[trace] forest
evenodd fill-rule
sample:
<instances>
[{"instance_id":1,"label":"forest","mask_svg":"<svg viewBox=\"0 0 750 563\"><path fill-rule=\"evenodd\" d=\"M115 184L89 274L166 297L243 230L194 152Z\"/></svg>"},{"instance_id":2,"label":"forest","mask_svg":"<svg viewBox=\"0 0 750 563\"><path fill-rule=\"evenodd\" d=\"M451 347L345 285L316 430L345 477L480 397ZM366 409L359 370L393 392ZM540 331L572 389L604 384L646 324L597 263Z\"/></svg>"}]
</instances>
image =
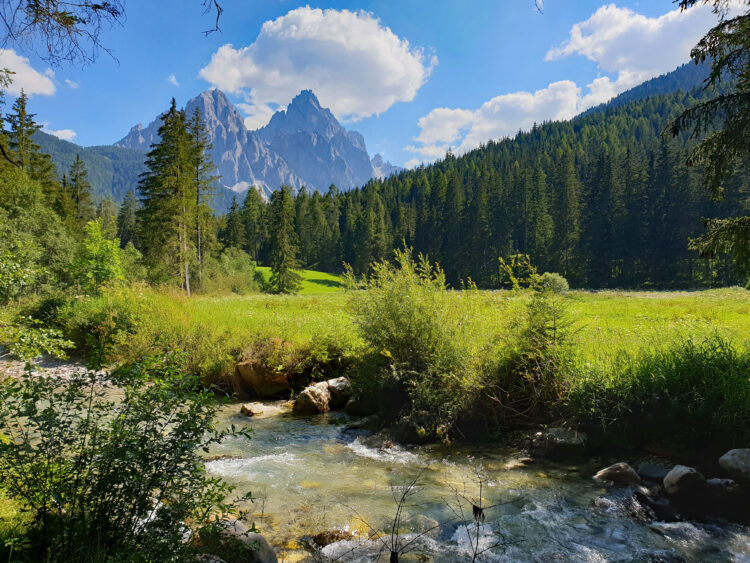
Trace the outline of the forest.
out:
<instances>
[{"instance_id":1,"label":"forest","mask_svg":"<svg viewBox=\"0 0 750 563\"><path fill-rule=\"evenodd\" d=\"M719 22L693 50L691 66L649 81L568 121L546 121L511 136L343 192L332 184L326 193L278 185L268 200L254 187L234 198L226 214L214 211L222 192L203 115L166 100L158 136L142 163L124 151L88 170L83 154L66 152L56 168L29 95L0 99L0 558L13 562L350 561L577 560L584 551L594 560L742 560L750 555L750 278L750 60L750 12L730 18L726 1L711 3ZM54 52L60 37L82 38L81 29L124 18L124 3L21 2L20 23L48 39L49 56L81 57L80 51ZM114 166L139 171L137 191L96 193L91 178L111 174ZM208 12L219 28L222 3L205 1ZM0 92L10 91L14 73L0 70ZM89 147L88 154L105 155L105 148ZM0 2L0 22L11 20ZM702 2L681 0L683 10Z\"/></svg>"}]
</instances>

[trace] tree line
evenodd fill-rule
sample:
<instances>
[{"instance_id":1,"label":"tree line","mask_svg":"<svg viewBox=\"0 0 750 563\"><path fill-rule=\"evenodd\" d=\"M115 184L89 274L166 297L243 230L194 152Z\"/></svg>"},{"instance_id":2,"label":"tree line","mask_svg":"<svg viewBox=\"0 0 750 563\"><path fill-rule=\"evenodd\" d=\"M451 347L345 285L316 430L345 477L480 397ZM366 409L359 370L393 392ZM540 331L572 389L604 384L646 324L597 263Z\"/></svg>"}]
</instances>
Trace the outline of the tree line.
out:
<instances>
[{"instance_id":1,"label":"tree line","mask_svg":"<svg viewBox=\"0 0 750 563\"><path fill-rule=\"evenodd\" d=\"M702 217L728 217L749 212L750 185L747 165L741 166L728 182L725 200L715 202L705 190L701 176L684 163L692 141L684 134L673 139L661 135L666 123L710 93L698 91L655 96L586 115L569 122L546 123L509 139L491 142L458 158L449 154L441 161L342 194L333 185L325 195L301 189L294 199L294 231L300 264L331 272L340 272L343 263L351 264L356 273L365 273L372 261L390 257L393 249L406 245L442 264L449 283L455 287L470 279L481 287L500 287L502 279L496 259L526 253L541 269L562 273L577 287L694 287L737 282L738 278L728 258L703 259L689 245L690 240L702 234ZM235 201L225 219L222 240L225 245L241 248L261 263L270 259L272 232L269 208L256 190L249 191L242 204Z\"/></svg>"}]
</instances>

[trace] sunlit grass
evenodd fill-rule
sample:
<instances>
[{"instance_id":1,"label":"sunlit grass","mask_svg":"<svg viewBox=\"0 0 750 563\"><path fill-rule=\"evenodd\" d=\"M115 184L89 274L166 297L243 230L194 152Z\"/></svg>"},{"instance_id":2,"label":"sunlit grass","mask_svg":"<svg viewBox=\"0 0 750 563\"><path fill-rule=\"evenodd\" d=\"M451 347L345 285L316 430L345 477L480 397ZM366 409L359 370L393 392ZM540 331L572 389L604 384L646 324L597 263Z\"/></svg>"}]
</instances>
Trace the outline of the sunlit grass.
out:
<instances>
[{"instance_id":1,"label":"sunlit grass","mask_svg":"<svg viewBox=\"0 0 750 563\"><path fill-rule=\"evenodd\" d=\"M298 270L297 272L302 278L302 285L299 294L302 295L328 293L339 292L345 288L341 277L323 272L311 270ZM271 272L269 267L257 267L256 270L261 273L267 282L270 278Z\"/></svg>"}]
</instances>

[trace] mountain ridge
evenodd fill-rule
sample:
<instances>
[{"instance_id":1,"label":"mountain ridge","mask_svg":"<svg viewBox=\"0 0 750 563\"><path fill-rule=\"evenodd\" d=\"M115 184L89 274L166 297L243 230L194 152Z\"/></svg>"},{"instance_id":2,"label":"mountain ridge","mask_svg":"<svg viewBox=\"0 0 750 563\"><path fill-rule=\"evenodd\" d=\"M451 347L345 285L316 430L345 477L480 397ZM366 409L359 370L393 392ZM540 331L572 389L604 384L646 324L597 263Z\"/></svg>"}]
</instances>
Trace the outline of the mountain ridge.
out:
<instances>
[{"instance_id":1,"label":"mountain ridge","mask_svg":"<svg viewBox=\"0 0 750 563\"><path fill-rule=\"evenodd\" d=\"M297 190L303 186L323 192L332 184L344 191L362 185L385 171L393 173L401 169L388 163L379 164L377 173L367 151L364 139L359 132L345 130L328 108L323 108L312 90L304 90L294 98L287 108L276 112L267 125L257 130L248 130L240 113L221 90L210 89L189 100L185 107L186 114L191 115L197 108L202 115L213 146L212 155L223 186L238 194L243 193L252 186L259 187L267 198L280 185L288 185ZM118 147L146 152L157 139L160 121L158 117L145 127L141 124L134 126L124 138L114 144Z\"/></svg>"}]
</instances>

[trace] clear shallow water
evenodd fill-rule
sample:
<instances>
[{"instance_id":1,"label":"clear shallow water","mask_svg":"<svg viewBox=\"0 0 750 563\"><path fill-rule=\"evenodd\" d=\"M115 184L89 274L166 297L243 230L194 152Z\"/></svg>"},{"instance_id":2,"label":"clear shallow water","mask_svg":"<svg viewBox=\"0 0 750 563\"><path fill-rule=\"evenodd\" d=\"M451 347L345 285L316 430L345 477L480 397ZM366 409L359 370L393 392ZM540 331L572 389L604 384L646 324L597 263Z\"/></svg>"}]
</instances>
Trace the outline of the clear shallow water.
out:
<instances>
[{"instance_id":1,"label":"clear shallow water","mask_svg":"<svg viewBox=\"0 0 750 563\"><path fill-rule=\"evenodd\" d=\"M488 446L447 449L439 446L383 448L371 433L345 428L351 419L340 413L298 418L289 414L249 419L238 414L239 404L224 407L221 418L223 424L249 425L254 431L252 440L232 439L216 447L210 454L233 457L207 462L208 471L237 486L239 494L251 491L257 500L248 507L257 526L287 562L302 560L310 554L304 552L305 537L333 529L347 529L359 535L356 540L335 542L324 549L324 554L339 561L389 560L383 539L366 539L376 531L389 530L397 508L393 492L419 475L418 485L404 510L402 543L414 541L402 560L425 561L469 561L477 533L473 526L469 534L462 522L472 521L471 505L460 497L479 498L478 470L481 466L483 505L493 505L478 533L480 549L487 549L479 561L734 561L750 563L750 529L729 524L665 523L639 523L628 515L622 492L608 491L589 478L604 462L581 465L533 464L521 468L514 461L520 453ZM433 527L436 520L441 525L422 536L418 534Z\"/></svg>"}]
</instances>

